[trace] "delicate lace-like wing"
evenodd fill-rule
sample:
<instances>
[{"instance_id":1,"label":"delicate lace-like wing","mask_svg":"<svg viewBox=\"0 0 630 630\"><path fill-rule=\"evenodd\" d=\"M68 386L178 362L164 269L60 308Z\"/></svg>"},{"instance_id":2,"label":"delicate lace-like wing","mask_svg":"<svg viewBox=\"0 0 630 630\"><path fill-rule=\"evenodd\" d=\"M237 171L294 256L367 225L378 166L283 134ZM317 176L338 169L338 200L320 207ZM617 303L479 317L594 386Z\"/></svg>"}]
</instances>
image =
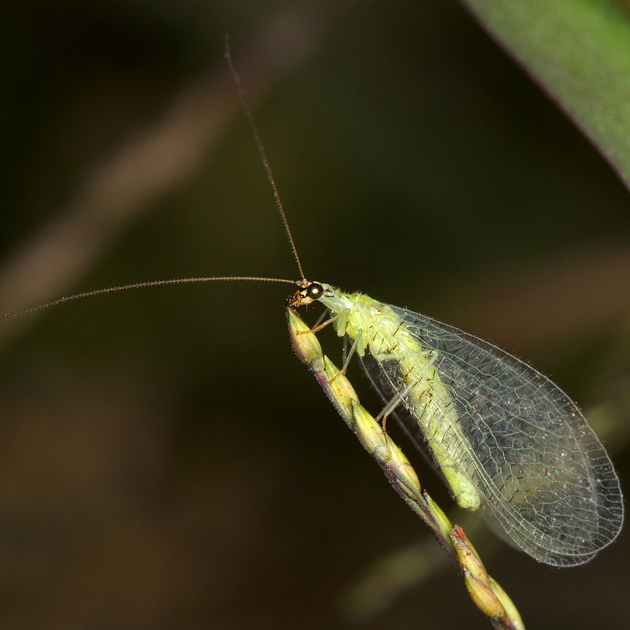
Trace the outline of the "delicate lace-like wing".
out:
<instances>
[{"instance_id":1,"label":"delicate lace-like wing","mask_svg":"<svg viewBox=\"0 0 630 630\"><path fill-rule=\"evenodd\" d=\"M432 364L455 404L458 426L452 441L464 442L475 464L465 474L483 498L487 510L517 545L539 561L558 566L577 565L587 561L617 537L623 523L623 506L620 485L609 456L575 403L550 380L525 363L483 340L425 316L391 306L423 350L432 353ZM402 378L396 361L380 361L367 353L362 362L368 376L385 401L389 401L401 387ZM417 440L422 431L414 410L406 401L395 413L408 431Z\"/></svg>"}]
</instances>

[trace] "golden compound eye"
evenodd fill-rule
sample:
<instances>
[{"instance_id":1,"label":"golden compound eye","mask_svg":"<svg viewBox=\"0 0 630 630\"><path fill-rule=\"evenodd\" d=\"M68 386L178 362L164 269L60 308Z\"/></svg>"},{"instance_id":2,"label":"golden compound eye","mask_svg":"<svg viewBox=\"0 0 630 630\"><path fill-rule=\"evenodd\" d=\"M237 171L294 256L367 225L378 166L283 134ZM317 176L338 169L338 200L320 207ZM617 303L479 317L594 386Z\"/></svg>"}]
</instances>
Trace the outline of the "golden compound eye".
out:
<instances>
[{"instance_id":1,"label":"golden compound eye","mask_svg":"<svg viewBox=\"0 0 630 630\"><path fill-rule=\"evenodd\" d=\"M312 283L307 289L307 293L308 297L314 300L318 300L323 294L323 288L321 284L316 283Z\"/></svg>"}]
</instances>

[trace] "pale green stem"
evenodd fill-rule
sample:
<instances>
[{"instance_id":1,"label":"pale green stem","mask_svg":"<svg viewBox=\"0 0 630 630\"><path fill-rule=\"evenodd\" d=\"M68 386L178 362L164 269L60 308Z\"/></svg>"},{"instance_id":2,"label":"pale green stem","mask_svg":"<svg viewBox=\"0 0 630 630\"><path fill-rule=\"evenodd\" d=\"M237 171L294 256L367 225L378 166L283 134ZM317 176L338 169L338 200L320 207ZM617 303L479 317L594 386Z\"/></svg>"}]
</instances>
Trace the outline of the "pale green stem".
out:
<instances>
[{"instance_id":1,"label":"pale green stem","mask_svg":"<svg viewBox=\"0 0 630 630\"><path fill-rule=\"evenodd\" d=\"M421 487L415 471L406 457L382 427L360 403L356 392L347 378L325 355L315 334L291 307L286 309L291 343L297 355L313 374L337 411L365 448L374 458L395 490L413 511L431 528L440 544L449 554L461 571L466 587L473 602L490 620L494 627L509 630L524 630L524 625L516 608L505 592L487 573L476 551L459 526L454 527L441 509Z\"/></svg>"}]
</instances>

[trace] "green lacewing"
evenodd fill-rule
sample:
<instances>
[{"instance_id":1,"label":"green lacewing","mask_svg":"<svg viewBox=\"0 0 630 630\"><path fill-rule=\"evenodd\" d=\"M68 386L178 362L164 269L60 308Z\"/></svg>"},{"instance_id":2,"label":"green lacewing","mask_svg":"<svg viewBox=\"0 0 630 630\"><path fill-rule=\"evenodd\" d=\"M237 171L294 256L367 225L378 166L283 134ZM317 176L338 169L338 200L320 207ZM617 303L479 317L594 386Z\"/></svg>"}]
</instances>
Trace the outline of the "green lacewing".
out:
<instances>
[{"instance_id":1,"label":"green lacewing","mask_svg":"<svg viewBox=\"0 0 630 630\"><path fill-rule=\"evenodd\" d=\"M337 334L348 339L375 389L415 443L426 446L460 507L475 510L480 509L488 522L503 532L517 546L539 561L556 566L574 566L586 562L617 537L623 522L623 502L619 481L609 456L575 403L552 381L527 364L488 342L424 315L378 301L360 293L349 294L324 283L303 281L294 306L320 301L328 311Z\"/></svg>"}]
</instances>

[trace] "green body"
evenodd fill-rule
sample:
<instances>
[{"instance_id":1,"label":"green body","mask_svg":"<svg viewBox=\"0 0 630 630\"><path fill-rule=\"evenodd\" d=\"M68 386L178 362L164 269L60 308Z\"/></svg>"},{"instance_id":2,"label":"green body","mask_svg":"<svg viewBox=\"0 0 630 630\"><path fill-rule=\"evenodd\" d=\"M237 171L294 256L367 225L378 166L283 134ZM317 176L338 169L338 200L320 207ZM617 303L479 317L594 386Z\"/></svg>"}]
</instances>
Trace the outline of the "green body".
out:
<instances>
[{"instance_id":1,"label":"green body","mask_svg":"<svg viewBox=\"0 0 630 630\"><path fill-rule=\"evenodd\" d=\"M397 382L392 384L399 404L405 406L417 420L437 465L443 473L455 499L462 508L477 509L481 503L480 495L462 471L474 469L475 463L469 445L459 430L458 416L452 399L433 365L435 355L430 349L422 348L404 324L401 317L388 305L360 293L346 294L328 285L323 285L325 294L318 300L338 317L333 320L333 325L339 337L347 336L356 342L356 353L363 358L367 350L378 363L391 366L390 372L398 372Z\"/></svg>"}]
</instances>

